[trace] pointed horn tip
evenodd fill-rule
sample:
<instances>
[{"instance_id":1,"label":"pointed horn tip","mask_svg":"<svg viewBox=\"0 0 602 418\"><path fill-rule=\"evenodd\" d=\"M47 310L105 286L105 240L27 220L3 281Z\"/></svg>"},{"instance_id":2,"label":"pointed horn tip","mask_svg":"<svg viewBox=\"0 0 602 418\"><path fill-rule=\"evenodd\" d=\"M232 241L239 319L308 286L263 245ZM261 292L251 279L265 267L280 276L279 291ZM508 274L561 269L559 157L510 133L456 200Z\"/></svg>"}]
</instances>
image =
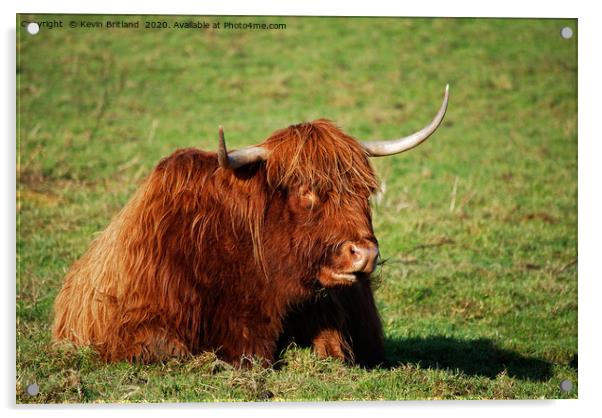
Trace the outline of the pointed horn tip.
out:
<instances>
[{"instance_id":1,"label":"pointed horn tip","mask_svg":"<svg viewBox=\"0 0 602 418\"><path fill-rule=\"evenodd\" d=\"M398 154L411 149L419 145L431 136L437 129L443 120L447 109L449 96L449 82L445 87L445 92L443 101L435 117L430 124L426 126L421 130L402 138L388 141L377 141L361 142L370 156L374 157Z\"/></svg>"},{"instance_id":2,"label":"pointed horn tip","mask_svg":"<svg viewBox=\"0 0 602 418\"><path fill-rule=\"evenodd\" d=\"M224 126L220 125L218 127L219 132L223 132L223 127Z\"/></svg>"}]
</instances>

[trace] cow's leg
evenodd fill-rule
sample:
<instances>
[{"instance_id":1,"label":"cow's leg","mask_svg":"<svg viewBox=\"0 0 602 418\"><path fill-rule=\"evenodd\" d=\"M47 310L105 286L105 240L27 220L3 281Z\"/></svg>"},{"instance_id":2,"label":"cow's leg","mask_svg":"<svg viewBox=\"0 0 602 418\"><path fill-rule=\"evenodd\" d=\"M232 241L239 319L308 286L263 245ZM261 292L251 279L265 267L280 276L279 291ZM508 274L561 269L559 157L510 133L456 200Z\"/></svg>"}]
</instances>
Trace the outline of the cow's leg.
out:
<instances>
[{"instance_id":1,"label":"cow's leg","mask_svg":"<svg viewBox=\"0 0 602 418\"><path fill-rule=\"evenodd\" d=\"M144 332L141 332L141 341L136 343L136 350L141 352L142 354L140 358L142 362L150 362L167 360L176 357L183 357L191 354L190 351L184 343L178 338L167 333L157 333L146 336Z\"/></svg>"},{"instance_id":2,"label":"cow's leg","mask_svg":"<svg viewBox=\"0 0 602 418\"><path fill-rule=\"evenodd\" d=\"M319 297L298 307L287 315L284 324L284 328L278 343L278 351L282 351L292 342L301 347L312 347L314 351L320 358L331 357L346 361L352 361L353 356L349 345L345 338L344 325L344 317L329 294L325 293Z\"/></svg>"},{"instance_id":3,"label":"cow's leg","mask_svg":"<svg viewBox=\"0 0 602 418\"><path fill-rule=\"evenodd\" d=\"M258 361L263 367L268 367L273 364L275 355L277 335L273 331L266 329L257 329L251 330L243 326L228 333L228 338L221 339L217 353L220 358L225 361L238 367L247 367Z\"/></svg>"},{"instance_id":4,"label":"cow's leg","mask_svg":"<svg viewBox=\"0 0 602 418\"><path fill-rule=\"evenodd\" d=\"M109 361L118 361L123 360L134 361L144 363L167 360L174 357L182 357L191 354L189 346L177 335L164 324L156 324L152 320L135 326L127 323L117 327L115 331L107 341L100 344L98 348L104 358Z\"/></svg>"},{"instance_id":5,"label":"cow's leg","mask_svg":"<svg viewBox=\"0 0 602 418\"><path fill-rule=\"evenodd\" d=\"M324 328L326 329L319 330L317 334L313 339L312 344L314 352L321 358L332 357L344 361L349 356L350 350L339 330L332 328Z\"/></svg>"},{"instance_id":6,"label":"cow's leg","mask_svg":"<svg viewBox=\"0 0 602 418\"><path fill-rule=\"evenodd\" d=\"M384 355L382 327L375 303L372 290L368 282L363 281L343 288L330 289L322 296L304 304L288 315L285 322L284 329L278 344L280 351L293 341L301 347L311 346L319 357L330 356L366 367L374 367L385 362Z\"/></svg>"}]
</instances>

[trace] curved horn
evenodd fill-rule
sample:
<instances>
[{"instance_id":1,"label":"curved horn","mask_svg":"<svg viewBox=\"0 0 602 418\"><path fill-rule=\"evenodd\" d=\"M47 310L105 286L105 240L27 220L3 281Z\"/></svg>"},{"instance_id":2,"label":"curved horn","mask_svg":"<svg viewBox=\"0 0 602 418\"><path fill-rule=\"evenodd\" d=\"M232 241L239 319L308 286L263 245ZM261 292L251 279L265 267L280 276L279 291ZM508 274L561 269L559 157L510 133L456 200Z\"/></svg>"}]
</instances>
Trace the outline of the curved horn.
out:
<instances>
[{"instance_id":1,"label":"curved horn","mask_svg":"<svg viewBox=\"0 0 602 418\"><path fill-rule=\"evenodd\" d=\"M219 166L226 169L235 169L254 162L266 160L268 156L268 152L265 148L256 146L248 147L230 152L227 151L222 125L219 125L219 145L217 154Z\"/></svg>"},{"instance_id":2,"label":"curved horn","mask_svg":"<svg viewBox=\"0 0 602 418\"><path fill-rule=\"evenodd\" d=\"M379 156L386 156L400 153L411 149L417 146L426 140L429 136L433 134L443 120L447 108L449 95L449 84L447 84L443 101L439 111L429 125L418 131L408 136L402 138L391 140L362 142L362 144L369 155L374 157Z\"/></svg>"}]
</instances>

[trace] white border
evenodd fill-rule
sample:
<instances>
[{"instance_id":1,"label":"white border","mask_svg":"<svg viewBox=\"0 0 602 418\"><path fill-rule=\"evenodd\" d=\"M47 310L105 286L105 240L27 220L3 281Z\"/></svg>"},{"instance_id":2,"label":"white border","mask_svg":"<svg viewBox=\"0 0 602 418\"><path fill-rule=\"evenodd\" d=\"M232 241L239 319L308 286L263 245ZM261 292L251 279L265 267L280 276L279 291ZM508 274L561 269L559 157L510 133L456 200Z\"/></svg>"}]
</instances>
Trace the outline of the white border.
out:
<instances>
[{"instance_id":1,"label":"white border","mask_svg":"<svg viewBox=\"0 0 602 418\"><path fill-rule=\"evenodd\" d=\"M598 98L602 96L600 78L600 27L602 23L592 1L556 1L532 2L509 0L492 4L481 1L414 1L395 5L387 1L373 0L354 3L327 0L290 2L258 0L221 1L212 3L200 3L181 0L132 2L128 4L122 0L104 0L100 2L30 1L25 0L13 5L2 4L2 75L1 125L5 134L2 142L0 194L3 198L0 226L2 233L2 259L5 306L1 309L4 323L4 342L0 344L2 364L0 376L2 405L10 415L57 417L87 415L94 416L143 414L148 417L163 416L172 411L180 416L223 416L238 413L253 417L324 415L342 414L356 416L379 414L383 416L431 416L466 417L470 416L507 417L512 413L543 414L550 417L587 416L601 409L598 403L601 373L599 319L601 315L599 298L602 276L596 260L601 250L596 245L602 235L600 226L601 202L599 198L602 161ZM363 403L323 403L310 406L297 404L165 405L108 407L104 406L83 406L21 407L14 404L15 361L14 299L15 239L15 137L15 15L20 13L209 14L393 16L547 17L562 17L579 18L579 317L579 400L565 401L454 401Z\"/></svg>"},{"instance_id":2,"label":"white border","mask_svg":"<svg viewBox=\"0 0 602 418\"><path fill-rule=\"evenodd\" d=\"M131 2L131 3L115 0L93 2L77 2L75 6L67 6L72 2L64 1L47 2L35 0L20 1L17 12L24 13L32 12L45 13L115 13L148 14L165 14L268 15L348 16L436 16L459 17L469 16L476 17L540 17L544 18L559 17L571 18L577 16L577 11L584 9L578 6L579 1L562 1L554 0L546 1L544 6L535 2L530 3L523 0L509 0L483 5L484 2L472 0L457 1L425 0L401 3L397 5L390 1L384 0L356 1L311 0L299 1L255 0L251 2L242 0L229 0L197 3L183 0Z\"/></svg>"}]
</instances>

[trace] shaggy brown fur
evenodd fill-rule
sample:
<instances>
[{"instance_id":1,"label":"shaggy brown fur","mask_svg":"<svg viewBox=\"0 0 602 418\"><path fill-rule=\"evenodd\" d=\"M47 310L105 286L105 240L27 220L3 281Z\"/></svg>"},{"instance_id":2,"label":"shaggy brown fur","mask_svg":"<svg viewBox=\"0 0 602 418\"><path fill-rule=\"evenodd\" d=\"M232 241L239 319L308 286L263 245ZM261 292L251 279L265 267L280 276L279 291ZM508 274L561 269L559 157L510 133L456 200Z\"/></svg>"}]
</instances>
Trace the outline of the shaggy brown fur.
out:
<instances>
[{"instance_id":1,"label":"shaggy brown fur","mask_svg":"<svg viewBox=\"0 0 602 418\"><path fill-rule=\"evenodd\" d=\"M245 356L260 356L269 363L290 340L313 345L319 355L332 356L366 365L375 365L383 361L382 332L368 277L362 277L351 286L327 280L324 272L335 265L342 244L351 240L374 240L368 199L378 185L362 146L325 119L284 128L275 133L261 145L271 151L269 160L232 170L219 168L216 154L192 149L183 149L162 160L132 198L69 271L55 303L54 340L68 339L79 345L91 345L108 361L126 360L148 362L215 349L225 361L238 365Z\"/></svg>"}]
</instances>

